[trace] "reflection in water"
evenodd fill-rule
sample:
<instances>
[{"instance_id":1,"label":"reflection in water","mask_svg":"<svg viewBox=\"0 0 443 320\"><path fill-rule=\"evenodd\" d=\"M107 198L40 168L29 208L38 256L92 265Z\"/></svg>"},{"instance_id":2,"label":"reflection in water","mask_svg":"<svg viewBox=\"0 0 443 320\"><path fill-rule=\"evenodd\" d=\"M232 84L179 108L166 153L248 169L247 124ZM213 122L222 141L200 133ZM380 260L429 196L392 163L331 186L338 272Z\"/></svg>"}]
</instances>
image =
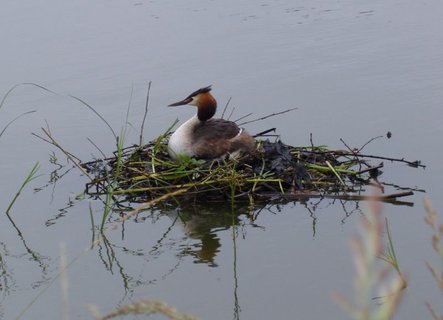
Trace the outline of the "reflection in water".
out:
<instances>
[{"instance_id":1,"label":"reflection in water","mask_svg":"<svg viewBox=\"0 0 443 320\"><path fill-rule=\"evenodd\" d=\"M198 240L195 244L185 247L181 252L182 255L189 255L195 258L194 263L205 263L212 267L216 267L217 265L214 260L219 251L221 246L219 237L217 233L238 225L240 222L239 215L247 208L236 208L237 214L234 214L230 206L216 205L188 204L180 205L182 206L164 212L173 220L177 220L181 226L185 235L191 239Z\"/></svg>"},{"instance_id":2,"label":"reflection in water","mask_svg":"<svg viewBox=\"0 0 443 320\"><path fill-rule=\"evenodd\" d=\"M167 215L175 221L179 220L184 233L190 238L199 242L182 250L181 254L194 257L194 263L205 263L211 267L218 267L214 260L221 249L221 244L220 239L217 233L230 229L232 233L233 259L233 298L234 302L233 313L233 319L239 319L241 309L239 303L238 290L237 261L237 240L239 227L242 223L241 215L246 215L252 217L249 213L250 209L248 206L236 206L225 203L216 205L206 204L187 203L177 208L167 211Z\"/></svg>"},{"instance_id":3,"label":"reflection in water","mask_svg":"<svg viewBox=\"0 0 443 320\"><path fill-rule=\"evenodd\" d=\"M154 210L141 212L118 226L121 233L119 240L118 231L113 228L106 232L95 232L100 229L98 225L92 228L92 244L105 270L118 278L121 284L122 292L119 303L133 299L137 288L149 286L164 280L180 268L183 261L190 256L195 264L204 264L212 268L218 267L217 258L226 242L222 242L222 234L232 233L230 247L225 248L233 251L232 265L233 301L233 319L239 319L241 311L238 292L240 278L237 268L237 240L239 236L246 238L248 228L266 228L256 223L261 216L278 215L287 211L288 207L295 207L304 208L311 219L312 237L316 237L316 228L318 221L317 212L324 212L333 207L337 209L337 200L341 206L344 214L341 222L345 223L346 219L355 213L362 214L359 202L336 199L315 198L300 201L286 200L279 200L273 203L236 203L232 205L228 202L223 203L197 202L189 201L185 203L168 202L157 205ZM169 218L170 223L164 230L154 244L148 247L132 248L126 239L125 234L128 224L136 224L148 222L153 224L165 221L165 215ZM39 280L33 283L34 288L48 282L57 275L48 276L46 258L37 253L29 248L22 233L15 224L12 218L8 216L30 256L29 260L37 261L42 270L43 280ZM7 267L5 260L8 255L5 245L0 255L0 289L6 294L14 284L13 274ZM151 266L156 259L175 252L175 258L169 267L162 265L161 274L154 276L150 272L148 277L143 271L147 265ZM144 266L138 273L134 273L133 268L134 264ZM68 206L74 206L79 202L75 201ZM51 222L56 224L58 216ZM177 237L177 231L184 236Z\"/></svg>"},{"instance_id":4,"label":"reflection in water","mask_svg":"<svg viewBox=\"0 0 443 320\"><path fill-rule=\"evenodd\" d=\"M178 204L164 203L157 206L155 211L150 212L147 216L137 216L133 221L138 222L150 221L155 224L164 214L170 218L171 224L165 231L150 250L136 250L133 254L153 258L157 257L166 251L178 251L177 258L192 257L194 262L198 264L206 264L210 267L217 267L216 257L222 249L219 234L230 229L233 230L234 251L235 249L235 240L240 230L245 238L247 227L265 229L256 223L262 213L278 215L289 205L303 207L311 218L312 237L316 237L316 227L318 220L316 211L324 211L331 208L336 208L337 204L342 208L343 213L342 224L353 214L363 214L358 201L351 201L340 199L319 198L311 199L307 198L299 201L287 200L279 200L275 202L255 203L253 207L248 203L235 203L232 207L229 202L219 203L204 202L200 201L196 202L190 201ZM178 226L186 237L179 240L170 240L169 233ZM413 203L396 201L391 204L411 206ZM124 248L125 252L130 253L129 248ZM124 238L124 229L121 237ZM190 243L188 240L195 240Z\"/></svg>"},{"instance_id":5,"label":"reflection in water","mask_svg":"<svg viewBox=\"0 0 443 320\"><path fill-rule=\"evenodd\" d=\"M43 185L34 188L35 193L51 188L50 197L50 202L48 203L53 203L57 186L57 183L70 173L76 166L65 166L59 163L56 154L52 152L49 159L49 163L56 167L55 169L50 172L49 176L49 180ZM75 204L75 200L79 200L83 199L83 195L79 196L76 196L75 199L70 199L65 207L59 209L57 214L52 217L46 221L45 225L50 226L56 223L57 220L64 217L68 213L68 209L72 208Z\"/></svg>"},{"instance_id":6,"label":"reflection in water","mask_svg":"<svg viewBox=\"0 0 443 320\"><path fill-rule=\"evenodd\" d=\"M13 276L13 271L8 268L7 261L13 258L18 259L21 261L30 261L37 264L39 271L39 279L34 279L30 286L35 289L40 287L45 284L49 283L50 277L48 274L51 259L32 249L28 244L23 233L13 219L9 212L6 212L6 216L15 230L22 244L26 251L26 253L19 255L12 255L5 244L0 242L0 291L4 296L10 293L10 292L15 286L16 281Z\"/></svg>"},{"instance_id":7,"label":"reflection in water","mask_svg":"<svg viewBox=\"0 0 443 320\"><path fill-rule=\"evenodd\" d=\"M15 280L13 276L12 270L8 267L6 259L11 256L11 254L4 243L0 242L0 271L1 269L0 276L0 291L4 294L2 295L8 294L11 289L15 286Z\"/></svg>"},{"instance_id":8,"label":"reflection in water","mask_svg":"<svg viewBox=\"0 0 443 320\"><path fill-rule=\"evenodd\" d=\"M147 279L141 274L131 274L126 265L127 263L130 268L129 261L130 261L129 257L134 257L138 259L149 263L152 260L158 258L155 256L151 256L150 251L143 249L133 249L112 243L106 235L106 233L100 233L100 238L94 241L97 247L97 254L104 268L112 274L117 276L120 279L123 290L123 294L120 300L121 303L128 298L131 299L136 288L143 286L151 285L162 279L164 279L175 270L177 269L180 263L178 262L172 269L168 270L162 275L153 279Z\"/></svg>"},{"instance_id":9,"label":"reflection in water","mask_svg":"<svg viewBox=\"0 0 443 320\"><path fill-rule=\"evenodd\" d=\"M238 320L241 310L239 302L238 293L238 286L237 265L237 251L236 238L237 240L236 234L237 228L232 228L232 232L233 246L234 250L233 251L234 255L233 262L233 267L234 287L234 303L233 318L234 320Z\"/></svg>"}]
</instances>

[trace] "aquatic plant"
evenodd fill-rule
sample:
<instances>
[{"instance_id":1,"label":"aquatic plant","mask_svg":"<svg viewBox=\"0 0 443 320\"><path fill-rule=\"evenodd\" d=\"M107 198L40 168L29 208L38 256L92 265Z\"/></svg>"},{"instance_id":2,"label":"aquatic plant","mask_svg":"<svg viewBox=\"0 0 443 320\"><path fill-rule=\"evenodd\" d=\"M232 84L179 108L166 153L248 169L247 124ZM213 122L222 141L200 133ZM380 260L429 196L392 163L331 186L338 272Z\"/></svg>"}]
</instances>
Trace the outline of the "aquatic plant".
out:
<instances>
[{"instance_id":1,"label":"aquatic plant","mask_svg":"<svg viewBox=\"0 0 443 320\"><path fill-rule=\"evenodd\" d=\"M125 201L147 201L175 189L188 188L187 199L203 197L207 199L220 200L232 197L238 200L296 199L310 197L326 197L365 200L364 188L375 181L381 185L378 180L383 164L372 166L367 159L376 156L364 155L357 151L331 150L324 146L314 146L296 147L285 144L278 139L272 142L268 140L259 141L258 150L255 154L247 155L237 159L224 159L213 161L206 161L184 157L177 161L172 160L167 151L167 140L173 126L153 141L143 146L136 145L118 150L113 157L86 162L80 164L93 178L86 186L86 192L94 197L108 194L110 182L114 185L112 195L123 195ZM379 195L378 200L391 201L403 196L412 195L412 190L391 194ZM392 161L398 161L417 166L423 166L416 162L408 162L407 160L378 157Z\"/></svg>"},{"instance_id":2,"label":"aquatic plant","mask_svg":"<svg viewBox=\"0 0 443 320\"><path fill-rule=\"evenodd\" d=\"M367 215L362 218L360 236L352 240L352 248L357 274L355 281L356 302L352 302L337 292L333 295L335 299L351 318L360 320L381 319L390 319L395 315L407 285L406 279L400 269L394 247L392 236L387 219L385 219L385 229L383 229L380 203L373 202ZM441 263L440 269L426 261L426 265L440 290L443 294L443 223L438 223L436 211L428 198L424 198L424 207L426 212L425 221L432 231L431 241L433 249L440 259ZM437 311L431 303L425 302L434 320L443 320L443 315ZM385 230L389 241L384 249L381 241ZM377 257L389 264L382 267L377 266ZM397 276L389 280L390 270L396 270ZM383 303L375 305L373 301L381 301Z\"/></svg>"},{"instance_id":3,"label":"aquatic plant","mask_svg":"<svg viewBox=\"0 0 443 320\"><path fill-rule=\"evenodd\" d=\"M9 215L9 213L12 207L23 190L29 183L38 177L37 173L40 167L40 166L39 162L36 162L25 178L12 200L5 211L6 214L11 221L11 219Z\"/></svg>"},{"instance_id":4,"label":"aquatic plant","mask_svg":"<svg viewBox=\"0 0 443 320\"><path fill-rule=\"evenodd\" d=\"M106 320L127 315L147 315L160 314L165 316L169 319L174 320L198 320L198 318L194 316L185 314L178 312L175 308L168 306L165 302L154 300L139 300L139 301L127 304L117 308L113 311L103 316L100 314L95 306L90 306L90 310L96 320Z\"/></svg>"},{"instance_id":5,"label":"aquatic plant","mask_svg":"<svg viewBox=\"0 0 443 320\"><path fill-rule=\"evenodd\" d=\"M428 268L436 282L441 292L443 293L443 223L438 224L437 220L437 216L436 212L428 198L425 198L424 205L426 212L425 222L429 225L433 232L432 239L432 247L439 257L441 262L440 272L436 267L430 263L426 262ZM443 320L443 315L438 313L432 305L428 302L425 302L434 320Z\"/></svg>"},{"instance_id":6,"label":"aquatic plant","mask_svg":"<svg viewBox=\"0 0 443 320\"><path fill-rule=\"evenodd\" d=\"M400 267L395 250L391 232L387 218L385 218L385 228L387 236L388 237L386 247L385 245L385 250L380 254L379 258L390 264L397 272L398 275L403 282L403 289L407 287L407 283L405 278L404 275L400 269Z\"/></svg>"},{"instance_id":7,"label":"aquatic plant","mask_svg":"<svg viewBox=\"0 0 443 320\"><path fill-rule=\"evenodd\" d=\"M400 270L393 246L391 235L388 236L387 250L382 243L384 229L380 203L375 201L371 201L367 214L361 217L360 224L361 230L359 235L352 240L351 244L354 263L357 274L354 281L355 291L355 298L353 301L345 297L339 293L335 293L333 297L336 301L352 319L361 320L378 320L391 319L394 315L402 299L404 291L406 287L406 280ZM389 264L379 265L381 256L384 261L388 260ZM393 269L397 271L396 276L390 278Z\"/></svg>"}]
</instances>

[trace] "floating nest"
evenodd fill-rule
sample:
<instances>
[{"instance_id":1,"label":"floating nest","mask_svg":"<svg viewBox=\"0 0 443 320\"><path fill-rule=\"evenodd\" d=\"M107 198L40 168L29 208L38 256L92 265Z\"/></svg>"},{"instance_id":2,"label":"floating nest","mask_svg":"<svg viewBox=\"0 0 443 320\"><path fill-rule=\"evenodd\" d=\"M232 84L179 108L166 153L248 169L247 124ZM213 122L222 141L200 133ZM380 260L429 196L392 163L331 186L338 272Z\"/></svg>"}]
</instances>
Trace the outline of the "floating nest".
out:
<instances>
[{"instance_id":1,"label":"floating nest","mask_svg":"<svg viewBox=\"0 0 443 320\"><path fill-rule=\"evenodd\" d=\"M236 159L230 159L215 161L206 161L189 158L178 162L172 161L167 151L167 136L162 136L143 147L135 145L115 152L113 157L84 163L82 165L94 179L86 185L86 192L90 195L104 195L123 196L124 201L143 202L152 200L179 190L184 190L178 197L190 199L211 200L244 199L251 201L259 200L294 199L313 197L324 197L360 200L367 198L364 194L365 188L370 185L378 185L383 191L383 184L379 179L382 172L383 160L402 162L414 167L424 167L419 161L411 162L404 160L362 154L357 150L330 150L323 146L296 147L285 144L279 140L259 142L259 152ZM394 200L399 197L411 195L412 191L408 190L391 194L384 194L378 197L384 201ZM378 161L375 166L370 161Z\"/></svg>"}]
</instances>

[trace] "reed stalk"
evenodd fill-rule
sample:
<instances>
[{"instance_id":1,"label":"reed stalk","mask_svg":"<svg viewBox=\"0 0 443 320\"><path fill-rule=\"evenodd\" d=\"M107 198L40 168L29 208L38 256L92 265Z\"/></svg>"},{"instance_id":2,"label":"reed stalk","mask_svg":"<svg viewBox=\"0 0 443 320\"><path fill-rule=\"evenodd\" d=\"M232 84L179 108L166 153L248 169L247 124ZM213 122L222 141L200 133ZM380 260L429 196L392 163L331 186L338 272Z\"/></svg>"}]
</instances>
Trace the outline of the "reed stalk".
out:
<instances>
[{"instance_id":1,"label":"reed stalk","mask_svg":"<svg viewBox=\"0 0 443 320\"><path fill-rule=\"evenodd\" d=\"M391 263L380 266L378 264L379 258L385 250L382 241L383 229L383 221L381 213L381 204L372 200L368 214L361 218L361 231L359 236L353 239L351 243L354 258L354 262L357 274L355 280L355 297L354 301L350 300L339 293L334 293L334 299L352 319L359 320L371 320L392 319L402 299L405 287L405 278L400 274L392 279L388 278L391 270L400 270L393 267ZM392 254L395 258L395 251L391 251ZM374 301L382 302L376 305ZM392 237L390 242L392 246Z\"/></svg>"},{"instance_id":2,"label":"reed stalk","mask_svg":"<svg viewBox=\"0 0 443 320\"><path fill-rule=\"evenodd\" d=\"M426 197L424 200L424 205L426 213L425 221L431 229L433 233L431 238L432 244L433 249L438 256L440 260L440 268L435 267L432 263L426 262L427 267L439 288L442 294L443 292L443 223L438 224L437 219L437 215L436 211L433 207L430 200ZM433 320L443 320L443 314L440 314L431 303L427 302L426 301L426 305L432 316Z\"/></svg>"}]
</instances>

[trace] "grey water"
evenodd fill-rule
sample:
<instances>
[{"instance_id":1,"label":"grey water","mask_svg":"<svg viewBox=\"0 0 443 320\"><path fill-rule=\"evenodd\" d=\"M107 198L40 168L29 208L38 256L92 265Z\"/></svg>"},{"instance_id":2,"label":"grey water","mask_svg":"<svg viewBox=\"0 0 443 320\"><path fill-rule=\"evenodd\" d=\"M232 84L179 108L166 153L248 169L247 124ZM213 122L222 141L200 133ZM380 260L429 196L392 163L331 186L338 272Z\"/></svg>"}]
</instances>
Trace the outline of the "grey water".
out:
<instances>
[{"instance_id":1,"label":"grey water","mask_svg":"<svg viewBox=\"0 0 443 320\"><path fill-rule=\"evenodd\" d=\"M1 157L0 208L6 208L34 163L40 162L39 177L24 189L10 213L14 226L4 213L0 217L0 319L13 319L23 313L22 319L57 319L68 313L72 319L92 319L87 305L95 305L103 314L132 301L144 299L162 300L181 311L206 319L342 319L347 317L330 296L338 291L352 298L355 272L349 242L359 229L358 222L367 204L315 199L283 205L269 205L252 212L246 207L215 206L187 205L143 212L91 248L91 243L103 212L103 202L82 196L87 178L69 164L62 153L32 134L43 135L41 128L48 127L56 140L67 150L85 162L101 156L89 137L108 156L115 148L114 138L105 124L73 95L96 109L120 135L129 105L127 145L138 142L148 83L152 81L148 116L144 132L145 142L160 135L175 119L186 120L195 111L190 107L167 109L167 105L210 83L221 107L232 97L228 110L234 109L232 120L253 112L253 119L296 106L296 111L246 125L252 134L275 126L283 142L295 145L310 145L310 140L334 148L345 148L340 139L357 148L375 136L384 136L364 147L367 153L423 161L427 169L413 169L402 164L386 162L382 180L403 186L426 190L404 200L408 205L383 205L390 224L399 263L409 282L397 319L430 318L424 300L441 307L441 295L424 262L439 263L431 246L429 229L424 222L423 197L430 197L441 218L443 212L441 150L443 85L443 2L434 0L352 1L299 0L229 1L84 0L2 1L0 8L0 97L17 84L34 83L49 89L52 93L32 85L19 85L8 96L0 110L0 129L21 113L36 110L18 120L0 137ZM62 246L69 262L75 259L64 275L70 287L63 292L58 276ZM108 225L119 217L115 212Z\"/></svg>"}]
</instances>

